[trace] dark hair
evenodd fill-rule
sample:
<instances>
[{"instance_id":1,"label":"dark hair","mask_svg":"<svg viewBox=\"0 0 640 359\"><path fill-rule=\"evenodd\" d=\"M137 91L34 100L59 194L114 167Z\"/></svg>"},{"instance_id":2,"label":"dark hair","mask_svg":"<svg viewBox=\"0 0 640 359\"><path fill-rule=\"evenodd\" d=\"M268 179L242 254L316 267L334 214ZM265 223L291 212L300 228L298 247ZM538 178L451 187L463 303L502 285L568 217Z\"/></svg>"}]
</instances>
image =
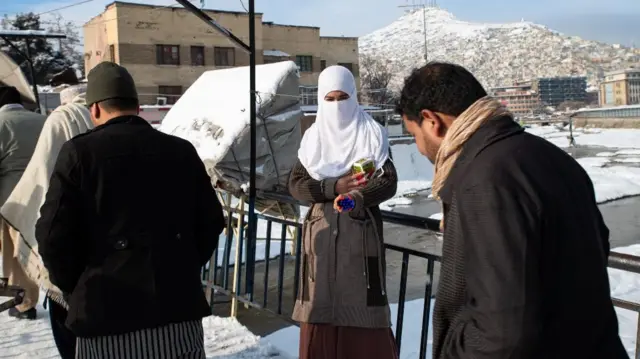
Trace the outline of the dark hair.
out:
<instances>
[{"instance_id":1,"label":"dark hair","mask_svg":"<svg viewBox=\"0 0 640 359\"><path fill-rule=\"evenodd\" d=\"M113 98L102 101L98 103L104 110L108 112L121 111L133 111L137 110L139 106L139 102L137 99L129 98Z\"/></svg>"},{"instance_id":2,"label":"dark hair","mask_svg":"<svg viewBox=\"0 0 640 359\"><path fill-rule=\"evenodd\" d=\"M405 79L400 98L396 105L396 112L401 115L407 115L408 119L421 122L420 112L424 109L457 117L475 102L487 94L483 87L471 73L463 67L455 64L440 62L431 62L420 68L416 69Z\"/></svg>"},{"instance_id":3,"label":"dark hair","mask_svg":"<svg viewBox=\"0 0 640 359\"><path fill-rule=\"evenodd\" d=\"M15 87L11 86L0 86L0 107L5 105L12 104L22 104L21 97L19 92Z\"/></svg>"}]
</instances>

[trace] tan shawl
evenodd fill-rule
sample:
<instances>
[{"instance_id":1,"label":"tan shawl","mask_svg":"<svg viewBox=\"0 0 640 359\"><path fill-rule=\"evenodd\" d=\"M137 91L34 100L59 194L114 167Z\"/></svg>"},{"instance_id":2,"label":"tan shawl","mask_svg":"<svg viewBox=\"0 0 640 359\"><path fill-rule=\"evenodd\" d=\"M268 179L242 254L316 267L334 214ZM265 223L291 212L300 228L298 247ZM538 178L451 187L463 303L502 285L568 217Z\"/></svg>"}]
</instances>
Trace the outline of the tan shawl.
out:
<instances>
[{"instance_id":1,"label":"tan shawl","mask_svg":"<svg viewBox=\"0 0 640 359\"><path fill-rule=\"evenodd\" d=\"M435 163L435 173L432 185L432 194L435 199L440 200L439 193L443 187L466 141L485 123L491 118L496 117L510 113L497 99L487 96L480 99L468 108L456 119L448 130L442 143L437 153ZM440 223L440 229L444 230L444 217Z\"/></svg>"},{"instance_id":2,"label":"tan shawl","mask_svg":"<svg viewBox=\"0 0 640 359\"><path fill-rule=\"evenodd\" d=\"M14 256L18 259L28 276L38 284L53 300L66 307L62 294L50 281L48 273L38 252L38 246L35 236L35 225L40 215L39 211L44 201L49 184L49 180L59 152L64 143L77 135L84 133L93 127L88 109L85 107L84 94L80 94L70 103L60 106L50 114L46 121L39 137L33 154L22 176L6 202L0 209L0 213L10 225L20 233L20 238L16 243Z\"/></svg>"}]
</instances>

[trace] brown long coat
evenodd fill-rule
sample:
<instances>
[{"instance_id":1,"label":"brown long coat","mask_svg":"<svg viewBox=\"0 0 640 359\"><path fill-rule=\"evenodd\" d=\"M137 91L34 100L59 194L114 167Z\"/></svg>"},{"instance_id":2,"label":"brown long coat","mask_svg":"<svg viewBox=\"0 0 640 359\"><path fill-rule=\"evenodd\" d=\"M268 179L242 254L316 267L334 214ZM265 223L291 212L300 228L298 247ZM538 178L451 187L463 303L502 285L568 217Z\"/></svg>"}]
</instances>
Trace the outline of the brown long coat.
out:
<instances>
[{"instance_id":1,"label":"brown long coat","mask_svg":"<svg viewBox=\"0 0 640 359\"><path fill-rule=\"evenodd\" d=\"M395 168L390 160L383 167L383 174L379 177L372 179L366 187L351 194L356 198L356 208L350 213L337 213L333 208L333 202L336 196L334 191L336 179L317 181L311 178L304 167L299 162L292 172L289 185L290 191L295 198L313 203L303 223L303 255L299 291L293 315L294 320L305 323L330 324L336 326L371 328L390 328L390 313L386 294L385 273L385 258L383 244L381 215L378 206L382 202L394 196L396 191L397 179Z\"/></svg>"}]
</instances>

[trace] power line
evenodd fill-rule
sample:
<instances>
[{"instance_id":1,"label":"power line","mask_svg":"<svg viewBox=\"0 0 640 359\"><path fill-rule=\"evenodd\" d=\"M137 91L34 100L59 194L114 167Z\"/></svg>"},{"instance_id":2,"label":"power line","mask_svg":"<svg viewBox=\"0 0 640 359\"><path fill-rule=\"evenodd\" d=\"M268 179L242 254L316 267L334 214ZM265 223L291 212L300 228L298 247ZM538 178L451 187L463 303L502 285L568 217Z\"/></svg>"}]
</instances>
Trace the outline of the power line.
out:
<instances>
[{"instance_id":1,"label":"power line","mask_svg":"<svg viewBox=\"0 0 640 359\"><path fill-rule=\"evenodd\" d=\"M41 16L49 13L56 12L58 11L68 9L77 6L87 3L92 2L97 0L84 0L82 1L54 9L40 13L36 14L37 16Z\"/></svg>"},{"instance_id":2,"label":"power line","mask_svg":"<svg viewBox=\"0 0 640 359\"><path fill-rule=\"evenodd\" d=\"M81 0L81 1L63 6L58 8L56 8L46 11L40 13L36 13L35 16L41 17L40 16L59 11L71 8L88 3L92 2L97 0ZM10 25L15 26L16 19ZM19 15L17 14L12 14L15 15Z\"/></svg>"},{"instance_id":3,"label":"power line","mask_svg":"<svg viewBox=\"0 0 640 359\"><path fill-rule=\"evenodd\" d=\"M245 11L245 12L249 12L248 11L245 5L244 4L243 0L239 0L240 3L242 7Z\"/></svg>"}]
</instances>

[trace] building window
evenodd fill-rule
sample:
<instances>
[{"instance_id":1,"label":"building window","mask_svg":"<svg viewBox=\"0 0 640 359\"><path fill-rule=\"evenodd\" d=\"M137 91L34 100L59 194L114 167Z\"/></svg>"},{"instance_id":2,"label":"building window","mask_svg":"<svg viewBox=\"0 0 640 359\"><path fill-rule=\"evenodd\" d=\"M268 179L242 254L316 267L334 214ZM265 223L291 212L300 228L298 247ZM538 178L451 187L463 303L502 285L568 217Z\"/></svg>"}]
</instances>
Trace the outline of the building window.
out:
<instances>
[{"instance_id":1,"label":"building window","mask_svg":"<svg viewBox=\"0 0 640 359\"><path fill-rule=\"evenodd\" d=\"M353 64L351 63L338 63L339 66L342 66L346 68L351 72L353 72Z\"/></svg>"},{"instance_id":2,"label":"building window","mask_svg":"<svg viewBox=\"0 0 640 359\"><path fill-rule=\"evenodd\" d=\"M180 61L179 46L177 45L156 45L156 49L157 65L179 65Z\"/></svg>"},{"instance_id":3,"label":"building window","mask_svg":"<svg viewBox=\"0 0 640 359\"><path fill-rule=\"evenodd\" d=\"M300 70L300 71L305 72L313 72L312 56L306 55L297 55L296 58L296 63Z\"/></svg>"},{"instance_id":4,"label":"building window","mask_svg":"<svg viewBox=\"0 0 640 359\"><path fill-rule=\"evenodd\" d=\"M301 104L304 105L317 105L318 103L318 88L316 87L308 87L302 86L299 88L300 92L300 96Z\"/></svg>"},{"instance_id":5,"label":"building window","mask_svg":"<svg viewBox=\"0 0 640 359\"><path fill-rule=\"evenodd\" d=\"M216 67L235 66L235 48L231 47L214 47L214 63Z\"/></svg>"},{"instance_id":6,"label":"building window","mask_svg":"<svg viewBox=\"0 0 640 359\"><path fill-rule=\"evenodd\" d=\"M327 67L326 60L321 60L320 63L320 69L321 71L325 69Z\"/></svg>"},{"instance_id":7,"label":"building window","mask_svg":"<svg viewBox=\"0 0 640 359\"><path fill-rule=\"evenodd\" d=\"M167 104L175 104L182 94L182 86L158 86L158 92L161 98L162 97L166 97L167 99Z\"/></svg>"},{"instance_id":8,"label":"building window","mask_svg":"<svg viewBox=\"0 0 640 359\"><path fill-rule=\"evenodd\" d=\"M205 51L203 46L191 46L191 66L205 66Z\"/></svg>"},{"instance_id":9,"label":"building window","mask_svg":"<svg viewBox=\"0 0 640 359\"><path fill-rule=\"evenodd\" d=\"M115 52L115 47L112 43L110 46L109 44L109 57L110 55L109 61L114 62L116 61Z\"/></svg>"}]
</instances>

